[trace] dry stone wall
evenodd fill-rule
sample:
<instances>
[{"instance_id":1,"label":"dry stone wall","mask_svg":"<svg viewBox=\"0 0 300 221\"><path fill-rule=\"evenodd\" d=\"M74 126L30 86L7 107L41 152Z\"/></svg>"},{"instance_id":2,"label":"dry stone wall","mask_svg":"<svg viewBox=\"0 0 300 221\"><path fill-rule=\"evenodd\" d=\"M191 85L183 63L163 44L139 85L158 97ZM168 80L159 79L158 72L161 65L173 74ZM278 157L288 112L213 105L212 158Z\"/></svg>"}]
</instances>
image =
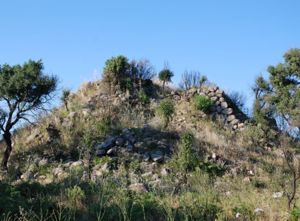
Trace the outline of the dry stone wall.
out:
<instances>
[{"instance_id":1,"label":"dry stone wall","mask_svg":"<svg viewBox=\"0 0 300 221\"><path fill-rule=\"evenodd\" d=\"M197 89L195 88L190 90L189 93L192 96L196 94L202 95L208 97L213 103L214 104L211 111L212 111L212 115L220 119L223 119L225 124L229 126L234 130L241 130L243 129L248 118L234 103L226 93L218 87L205 86L201 86L203 87Z\"/></svg>"}]
</instances>

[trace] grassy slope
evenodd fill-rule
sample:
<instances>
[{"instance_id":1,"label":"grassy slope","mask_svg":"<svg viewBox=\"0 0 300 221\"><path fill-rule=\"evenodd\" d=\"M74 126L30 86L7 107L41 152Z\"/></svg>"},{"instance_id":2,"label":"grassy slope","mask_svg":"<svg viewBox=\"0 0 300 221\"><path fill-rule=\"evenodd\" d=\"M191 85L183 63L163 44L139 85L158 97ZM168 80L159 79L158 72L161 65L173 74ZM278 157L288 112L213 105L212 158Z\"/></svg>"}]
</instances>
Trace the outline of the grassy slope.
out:
<instances>
[{"instance_id":1,"label":"grassy slope","mask_svg":"<svg viewBox=\"0 0 300 221\"><path fill-rule=\"evenodd\" d=\"M160 177L161 185L156 188L149 185L147 193L135 193L128 190L128 177L134 174L147 186L149 181L141 176L141 162L133 160L130 156L120 156L118 163L118 170L106 174L100 183L96 184L90 181L80 181L83 171L88 171L96 164L111 162L108 158L100 159L86 155L93 141L101 141L110 133L119 133L122 128L135 128L136 135L140 133L140 129L146 122L159 133L154 139L165 140L176 148L178 141L162 131L161 119L157 116L146 119L139 108L133 109L125 103L115 105L116 98L109 99L105 98L106 90L100 82L94 82L83 86L72 98L70 102L70 113L76 113L75 117L62 108L54 110L52 114L41 119L37 127L21 129L15 139L15 145L9 174L0 182L1 187L0 210L7 212L16 213L23 220L46 220L46 218L37 219L33 216L47 216L51 220L80 220L126 220L212 220L217 216L219 220L236 220L235 215L239 212L244 220L287 220L287 201L285 197L274 199L273 193L283 191L282 186L286 179L281 171L282 160L279 150L267 151L250 143L248 138L252 128L237 133L225 128L217 121L212 121L209 116L201 119L198 112L193 109L190 102L182 100L175 103L176 113L167 130L171 133L180 134L186 131L190 131L196 136L195 153L202 162L213 153L220 157L223 162L228 162L227 171L223 176L214 176L212 172L205 172L205 168L199 169L189 173L186 184L181 184L179 192L174 193L178 176L174 171L164 177L159 171L165 167L176 170L171 162L167 162L163 165L159 165L153 170L156 175ZM19 176L28 170L35 158L40 156L49 158L50 163L45 166L41 166L34 169L35 173L46 176L50 184L44 185L19 181ZM63 162L55 157L62 151L71 155L74 160L81 159L85 162L84 166L66 169L67 176L62 179L57 179L52 173L53 168L59 167ZM48 137L46 128L49 123L54 123L61 133L60 143L47 143ZM255 215L254 210L258 208L264 209L261 215ZM149 109L155 109L159 98L150 105ZM109 125L102 122L107 117L112 120ZM34 140L29 136L37 131ZM13 219L13 214L3 216L9 218ZM63 122L71 122L69 125ZM129 166L125 164L129 160Z\"/></svg>"}]
</instances>

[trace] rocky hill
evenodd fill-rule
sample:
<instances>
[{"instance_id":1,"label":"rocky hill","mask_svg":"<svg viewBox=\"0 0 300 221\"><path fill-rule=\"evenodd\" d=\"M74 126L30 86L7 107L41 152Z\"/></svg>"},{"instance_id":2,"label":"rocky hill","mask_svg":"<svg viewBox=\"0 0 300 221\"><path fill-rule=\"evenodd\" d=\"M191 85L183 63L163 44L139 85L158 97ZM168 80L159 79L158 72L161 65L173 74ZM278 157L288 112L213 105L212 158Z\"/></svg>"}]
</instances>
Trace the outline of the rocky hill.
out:
<instances>
[{"instance_id":1,"label":"rocky hill","mask_svg":"<svg viewBox=\"0 0 300 221\"><path fill-rule=\"evenodd\" d=\"M63 107L57 108L47 115L42 117L34 126L26 126L18 130L14 137L14 151L11 157L8 174L1 174L1 186L0 200L1 204L0 211L3 220L13 220L16 216L21 220L284 220L288 217L280 169L283 161L282 152L277 149L276 142L269 137L270 133L276 136L276 130L266 132L258 125L252 123L250 118L242 112L230 97L219 87L207 85L185 91L167 88L163 94L161 87L149 81L143 83L144 93L117 90L112 93L102 81L85 83L78 92L70 94L68 98L68 110ZM167 100L173 104L174 111L166 127L163 122L163 117L159 111L162 103ZM201 109L197 103L198 98L209 102L209 109Z\"/></svg>"}]
</instances>

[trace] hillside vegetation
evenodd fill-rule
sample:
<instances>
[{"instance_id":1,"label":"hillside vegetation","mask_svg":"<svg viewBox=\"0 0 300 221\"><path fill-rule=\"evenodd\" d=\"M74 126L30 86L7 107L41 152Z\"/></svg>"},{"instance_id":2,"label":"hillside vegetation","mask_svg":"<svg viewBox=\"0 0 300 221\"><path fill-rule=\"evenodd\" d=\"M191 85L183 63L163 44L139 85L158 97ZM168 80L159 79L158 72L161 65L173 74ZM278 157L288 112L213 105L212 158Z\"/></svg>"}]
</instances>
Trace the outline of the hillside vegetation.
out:
<instances>
[{"instance_id":1,"label":"hillside vegetation","mask_svg":"<svg viewBox=\"0 0 300 221\"><path fill-rule=\"evenodd\" d=\"M300 50L292 49L285 54L285 63L269 67L269 79L258 77L253 88L255 99L252 117L244 113L243 102L238 94L234 96L228 94L197 72L184 72L179 90L167 86L174 74L168 66L158 73L159 81L155 77L154 71L149 61L130 61L124 56L114 57L106 61L102 80L84 83L77 92L63 91L62 105L45 114L37 110L48 100L39 102L33 109L39 116L35 122L28 123L32 118L19 118L28 124L12 127L17 130L11 134L12 151L7 164L0 176L0 219L5 221L14 220L54 221L81 220L165 221L178 220L271 220L298 220L300 216L298 182L300 178L299 147L300 63ZM0 70L0 82L14 77L11 85L17 84L23 66L15 72L16 67L2 66ZM13 92L7 93L3 90L12 90L7 86L0 90L1 104L11 97L11 105L25 97L16 107L22 107L26 102L33 103L20 93L13 97ZM3 134L9 118L4 112L9 109L1 108L0 122ZM1 142L1 151L7 151L7 139ZM48 95L56 85L52 85L44 94ZM43 66L39 66L38 76L46 77L40 72ZM53 84L56 84L56 77L49 77ZM27 73L35 70L24 69ZM27 79L25 74L21 79ZM21 116L15 114L16 119Z\"/></svg>"}]
</instances>

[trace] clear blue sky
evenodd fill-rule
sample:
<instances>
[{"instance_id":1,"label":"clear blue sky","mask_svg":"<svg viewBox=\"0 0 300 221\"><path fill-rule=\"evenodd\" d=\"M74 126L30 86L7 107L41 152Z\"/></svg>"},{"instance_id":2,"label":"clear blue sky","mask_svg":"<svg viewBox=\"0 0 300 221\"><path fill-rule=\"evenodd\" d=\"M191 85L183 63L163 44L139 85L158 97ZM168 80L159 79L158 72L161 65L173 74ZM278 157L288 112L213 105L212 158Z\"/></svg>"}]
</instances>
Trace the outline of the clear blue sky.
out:
<instances>
[{"instance_id":1,"label":"clear blue sky","mask_svg":"<svg viewBox=\"0 0 300 221\"><path fill-rule=\"evenodd\" d=\"M264 73L268 65L282 61L282 54L291 47L300 47L300 0L212 0L208 1L194 0L189 1L153 0L112 0L108 1L50 0L37 1L31 0L3 0L1 4L0 23L0 64L6 63L13 64L22 63L30 58L43 60L46 72L58 75L61 81L60 86L70 88L74 90L84 81L99 78L105 61L112 56L122 54L131 59L148 58L158 72L166 60L175 74L174 82L178 83L181 73L185 70L198 70L223 88L243 92L248 96L256 75Z\"/></svg>"}]
</instances>

